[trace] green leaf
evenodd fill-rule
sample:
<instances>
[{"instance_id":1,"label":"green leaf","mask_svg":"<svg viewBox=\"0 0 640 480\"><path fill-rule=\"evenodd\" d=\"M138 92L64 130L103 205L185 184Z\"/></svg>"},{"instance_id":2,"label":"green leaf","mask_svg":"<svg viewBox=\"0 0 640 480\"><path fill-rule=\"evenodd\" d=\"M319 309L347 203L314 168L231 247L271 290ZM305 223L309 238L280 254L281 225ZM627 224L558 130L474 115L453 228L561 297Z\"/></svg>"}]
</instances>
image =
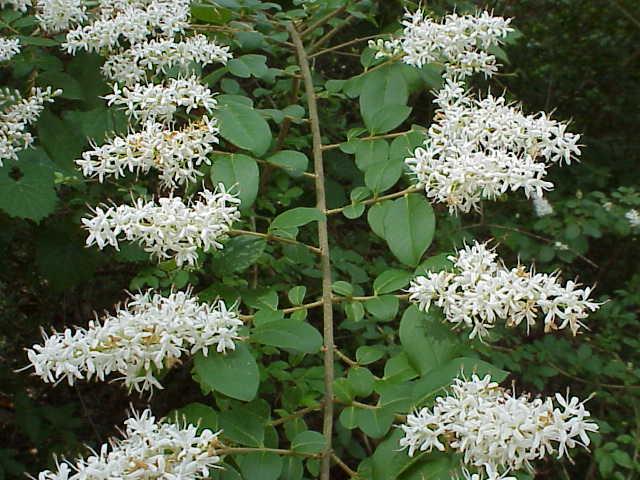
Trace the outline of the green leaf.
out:
<instances>
[{"instance_id":1,"label":"green leaf","mask_svg":"<svg viewBox=\"0 0 640 480\"><path fill-rule=\"evenodd\" d=\"M386 162L389 156L389 144L384 140L379 139L375 140L371 140L361 141L357 143L355 151L355 159L356 165L361 171L365 172L370 166Z\"/></svg>"},{"instance_id":2,"label":"green leaf","mask_svg":"<svg viewBox=\"0 0 640 480\"><path fill-rule=\"evenodd\" d=\"M378 111L370 121L369 128L372 134L379 134L388 132L394 129L404 122L410 115L413 109L410 107L403 105L390 105Z\"/></svg>"},{"instance_id":3,"label":"green leaf","mask_svg":"<svg viewBox=\"0 0 640 480\"><path fill-rule=\"evenodd\" d=\"M303 303L307 288L304 286L297 286L290 289L288 293L288 298L292 305L300 305Z\"/></svg>"},{"instance_id":4,"label":"green leaf","mask_svg":"<svg viewBox=\"0 0 640 480\"><path fill-rule=\"evenodd\" d=\"M390 159L401 162L403 165L405 159L411 156L417 147L422 145L425 139L425 132L416 130L395 138L391 144L389 154Z\"/></svg>"},{"instance_id":5,"label":"green leaf","mask_svg":"<svg viewBox=\"0 0 640 480\"><path fill-rule=\"evenodd\" d=\"M365 124L370 132L383 133L389 130L382 130L378 129L386 123L381 120L378 114L387 110L405 106L408 99L408 89L405 79L400 70L391 66L379 69L365 76L360 95L360 110Z\"/></svg>"},{"instance_id":6,"label":"green leaf","mask_svg":"<svg viewBox=\"0 0 640 480\"><path fill-rule=\"evenodd\" d=\"M289 320L275 320L263 324L255 328L251 333L251 340L255 342L282 348L294 350L306 353L315 353L319 351L322 345L322 337L318 331L308 323Z\"/></svg>"},{"instance_id":7,"label":"green leaf","mask_svg":"<svg viewBox=\"0 0 640 480\"><path fill-rule=\"evenodd\" d=\"M432 207L422 195L410 194L392 202L384 219L384 228L385 238L391 251L401 262L411 266L416 266L424 253L432 242L435 230L435 217Z\"/></svg>"},{"instance_id":8,"label":"green leaf","mask_svg":"<svg viewBox=\"0 0 640 480\"><path fill-rule=\"evenodd\" d=\"M353 296L354 290L353 285L348 282L344 281L337 281L332 283L332 288L333 292L337 294L342 296L349 297Z\"/></svg>"},{"instance_id":9,"label":"green leaf","mask_svg":"<svg viewBox=\"0 0 640 480\"><path fill-rule=\"evenodd\" d=\"M297 235L297 227L299 227L315 221L320 221L324 219L324 214L320 212L317 208L305 207L297 207L279 214L272 222L269 228L269 231L285 230L284 231L295 229Z\"/></svg>"},{"instance_id":10,"label":"green leaf","mask_svg":"<svg viewBox=\"0 0 640 480\"><path fill-rule=\"evenodd\" d=\"M248 235L242 235L227 240L223 250L214 252L212 260L212 266L215 273L219 275L242 272L252 265L256 263L263 253L266 247L266 242L264 239Z\"/></svg>"},{"instance_id":11,"label":"green leaf","mask_svg":"<svg viewBox=\"0 0 640 480\"><path fill-rule=\"evenodd\" d=\"M367 365L376 362L384 356L384 351L382 347L376 346L360 346L356 351L356 359L359 364L363 365Z\"/></svg>"},{"instance_id":12,"label":"green leaf","mask_svg":"<svg viewBox=\"0 0 640 480\"><path fill-rule=\"evenodd\" d=\"M37 222L54 212L57 201L57 197L54 185L54 179L53 166L45 153L39 149L29 149L18 153L18 161L5 161L0 170L0 209L13 217L26 218Z\"/></svg>"},{"instance_id":13,"label":"green leaf","mask_svg":"<svg viewBox=\"0 0 640 480\"><path fill-rule=\"evenodd\" d=\"M62 89L62 93L60 97L73 100L84 100L84 94L80 82L70 75L66 73L57 71L50 71L41 72L36 78L38 85L45 87L50 86L55 89Z\"/></svg>"},{"instance_id":14,"label":"green leaf","mask_svg":"<svg viewBox=\"0 0 640 480\"><path fill-rule=\"evenodd\" d=\"M252 479L277 480L281 473L283 465L283 458L276 454L265 452L257 452L239 455L235 458L242 473L244 479Z\"/></svg>"},{"instance_id":15,"label":"green leaf","mask_svg":"<svg viewBox=\"0 0 640 480\"><path fill-rule=\"evenodd\" d=\"M374 409L356 408L356 420L359 428L368 436L372 438L380 438L387 434L395 418L394 412L390 409L382 407L378 407Z\"/></svg>"},{"instance_id":16,"label":"green leaf","mask_svg":"<svg viewBox=\"0 0 640 480\"><path fill-rule=\"evenodd\" d=\"M309 161L306 155L300 152L289 150L282 150L266 159L270 163L278 166L286 171L291 176L295 178L301 176L307 171Z\"/></svg>"},{"instance_id":17,"label":"green leaf","mask_svg":"<svg viewBox=\"0 0 640 480\"><path fill-rule=\"evenodd\" d=\"M378 276L375 280L373 286L375 295L380 295L394 292L403 288L408 285L413 273L404 270L396 269L389 269Z\"/></svg>"},{"instance_id":18,"label":"green leaf","mask_svg":"<svg viewBox=\"0 0 640 480\"><path fill-rule=\"evenodd\" d=\"M191 14L193 18L211 24L222 25L226 24L231 18L231 12L225 9L212 5L198 3L198 4L191 4Z\"/></svg>"},{"instance_id":19,"label":"green leaf","mask_svg":"<svg viewBox=\"0 0 640 480\"><path fill-rule=\"evenodd\" d=\"M307 430L309 431L300 432L293 440L291 444L291 449L296 452L307 454L314 454L322 452L326 447L327 444L326 440L322 434L318 432Z\"/></svg>"},{"instance_id":20,"label":"green leaf","mask_svg":"<svg viewBox=\"0 0 640 480\"><path fill-rule=\"evenodd\" d=\"M229 60L227 64L227 67L232 74L241 78L248 78L252 76L259 78L263 77L268 71L266 63L267 58L264 55L248 54Z\"/></svg>"},{"instance_id":21,"label":"green leaf","mask_svg":"<svg viewBox=\"0 0 640 480\"><path fill-rule=\"evenodd\" d=\"M403 349L407 354L411 363L422 375L443 365L454 357L459 348L454 336L447 325L443 324L431 315L420 312L417 307L412 305L405 312L401 320L399 334Z\"/></svg>"},{"instance_id":22,"label":"green leaf","mask_svg":"<svg viewBox=\"0 0 640 480\"><path fill-rule=\"evenodd\" d=\"M39 141L51 159L59 166L72 174L77 173L74 161L81 156L85 142L85 138L75 129L71 123L61 119L46 109L41 115L37 124Z\"/></svg>"},{"instance_id":23,"label":"green leaf","mask_svg":"<svg viewBox=\"0 0 640 480\"><path fill-rule=\"evenodd\" d=\"M366 397L372 394L375 379L372 373L367 368L361 367L354 367L349 370L347 377L348 384L350 388L356 396Z\"/></svg>"},{"instance_id":24,"label":"green leaf","mask_svg":"<svg viewBox=\"0 0 640 480\"><path fill-rule=\"evenodd\" d=\"M216 431L218 430L218 413L212 408L202 403L194 402L178 409L174 410L167 415L167 418L172 421L176 421L180 423L184 421L188 424L198 426L198 431L200 432L205 429Z\"/></svg>"},{"instance_id":25,"label":"green leaf","mask_svg":"<svg viewBox=\"0 0 640 480\"><path fill-rule=\"evenodd\" d=\"M376 163L369 166L365 173L365 183L376 195L384 192L393 186L401 177L403 170L403 163L401 162L390 160L387 161Z\"/></svg>"},{"instance_id":26,"label":"green leaf","mask_svg":"<svg viewBox=\"0 0 640 480\"><path fill-rule=\"evenodd\" d=\"M233 154L229 155L214 155L214 162L210 172L211 179L214 184L223 183L227 189L237 189L239 198L241 202L240 206L243 211L249 209L255 200L259 189L259 170L256 160L248 156L240 154Z\"/></svg>"},{"instance_id":27,"label":"green leaf","mask_svg":"<svg viewBox=\"0 0 640 480\"><path fill-rule=\"evenodd\" d=\"M351 406L342 410L340 414L339 419L340 423L346 428L350 430L357 427L357 416L356 407Z\"/></svg>"},{"instance_id":28,"label":"green leaf","mask_svg":"<svg viewBox=\"0 0 640 480\"><path fill-rule=\"evenodd\" d=\"M355 219L360 217L364 213L365 209L365 204L354 204L344 207L342 212L345 217L349 219Z\"/></svg>"},{"instance_id":29,"label":"green leaf","mask_svg":"<svg viewBox=\"0 0 640 480\"><path fill-rule=\"evenodd\" d=\"M255 406L262 407L262 401L257 401L247 405L235 406L230 410L219 412L218 416L219 422L219 426L223 431L223 437L229 439L242 445L253 447L264 447L265 428L269 419L264 417L260 408Z\"/></svg>"},{"instance_id":30,"label":"green leaf","mask_svg":"<svg viewBox=\"0 0 640 480\"><path fill-rule=\"evenodd\" d=\"M252 108L247 106L234 103L230 103L216 110L216 117L220 123L220 135L226 140L240 148L247 150L259 157L265 154L270 147L272 139L271 131L268 124L264 118Z\"/></svg>"},{"instance_id":31,"label":"green leaf","mask_svg":"<svg viewBox=\"0 0 640 480\"><path fill-rule=\"evenodd\" d=\"M376 204L371 207L368 212L367 219L370 227L377 236L384 239L385 237L385 219L387 214L391 208L393 203L392 201L385 201Z\"/></svg>"},{"instance_id":32,"label":"green leaf","mask_svg":"<svg viewBox=\"0 0 640 480\"><path fill-rule=\"evenodd\" d=\"M304 470L303 463L301 459L293 456L289 456L284 458L284 462L280 478L282 480L301 480L304 474Z\"/></svg>"},{"instance_id":33,"label":"green leaf","mask_svg":"<svg viewBox=\"0 0 640 480\"><path fill-rule=\"evenodd\" d=\"M256 397L260 379L258 368L255 360L246 345L239 343L234 351L222 355L212 351L206 357L201 353L195 354L193 371L197 381L205 391L216 391L238 400L249 401Z\"/></svg>"},{"instance_id":34,"label":"green leaf","mask_svg":"<svg viewBox=\"0 0 640 480\"><path fill-rule=\"evenodd\" d=\"M399 299L392 295L382 295L366 300L364 303L365 308L372 316L381 321L391 321L396 317L399 307Z\"/></svg>"}]
</instances>

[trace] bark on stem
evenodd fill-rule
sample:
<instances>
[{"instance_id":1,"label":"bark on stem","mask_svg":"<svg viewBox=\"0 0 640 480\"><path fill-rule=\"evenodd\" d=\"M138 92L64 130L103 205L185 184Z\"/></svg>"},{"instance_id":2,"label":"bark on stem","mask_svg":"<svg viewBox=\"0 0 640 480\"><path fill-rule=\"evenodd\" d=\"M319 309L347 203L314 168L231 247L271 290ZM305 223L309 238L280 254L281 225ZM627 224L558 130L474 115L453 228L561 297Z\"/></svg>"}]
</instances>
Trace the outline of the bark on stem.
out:
<instances>
[{"instance_id":1,"label":"bark on stem","mask_svg":"<svg viewBox=\"0 0 640 480\"><path fill-rule=\"evenodd\" d=\"M318 224L322 277L323 323L324 351L324 404L323 431L327 444L326 450L323 452L320 479L325 480L330 480L333 422L333 392L334 368L333 306L331 287L332 282L329 245L328 238L327 221L326 216ZM307 54L299 34L293 25L289 22L287 29L295 46L306 93L313 141L313 153L317 207L322 212L326 212L326 206L322 146L321 134L318 114L317 101Z\"/></svg>"}]
</instances>

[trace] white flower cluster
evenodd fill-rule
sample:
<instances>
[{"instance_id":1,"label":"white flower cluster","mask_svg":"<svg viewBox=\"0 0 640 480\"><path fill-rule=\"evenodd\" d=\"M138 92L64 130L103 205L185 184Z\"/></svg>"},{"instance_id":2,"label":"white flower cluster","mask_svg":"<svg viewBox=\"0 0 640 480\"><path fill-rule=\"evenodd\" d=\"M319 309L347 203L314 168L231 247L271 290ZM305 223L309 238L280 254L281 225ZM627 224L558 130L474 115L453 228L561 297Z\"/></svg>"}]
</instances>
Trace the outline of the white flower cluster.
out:
<instances>
[{"instance_id":1,"label":"white flower cluster","mask_svg":"<svg viewBox=\"0 0 640 480\"><path fill-rule=\"evenodd\" d=\"M488 50L501 44L506 36L514 30L509 26L511 20L493 16L487 11L479 12L475 15L459 15L455 13L447 15L439 22L425 16L421 9L414 12L406 12L402 25L404 29L401 37L390 41L369 42L369 46L377 51L376 58L403 54L404 63L420 68L426 64L436 62L444 64L446 77L461 79L480 71L487 76L491 76L497 70L496 59Z\"/></svg>"},{"instance_id":2,"label":"white flower cluster","mask_svg":"<svg viewBox=\"0 0 640 480\"><path fill-rule=\"evenodd\" d=\"M28 126L35 123L44 108L44 104L52 102L55 97L61 94L62 90L52 90L50 86L45 89L37 88L32 89L30 97L22 98L19 92L6 89L0 89L0 168L3 164L3 160L8 159L17 160L17 152L28 148L33 142L33 136L27 130Z\"/></svg>"},{"instance_id":3,"label":"white flower cluster","mask_svg":"<svg viewBox=\"0 0 640 480\"><path fill-rule=\"evenodd\" d=\"M448 447L461 453L465 466L480 470L479 479L484 472L490 480L505 479L506 473L524 468L531 470L531 462L549 455L569 456L569 450L578 446L587 447L590 442L587 432L597 432L598 425L587 420L591 416L577 397L565 398L558 394L554 398L532 399L525 395L517 397L497 385L488 375L482 379L473 374L471 381L456 379L451 388L451 395L437 398L432 410L425 408L407 416L406 424L400 426L406 435L400 441L400 446L408 449L409 456L413 456L416 451L430 451L434 448L443 452Z\"/></svg>"},{"instance_id":4,"label":"white flower cluster","mask_svg":"<svg viewBox=\"0 0 640 480\"><path fill-rule=\"evenodd\" d=\"M121 90L116 83L113 87L113 93L105 96L109 106L114 105L123 108L128 115L142 122L152 121L171 122L176 111L180 108L185 108L187 113L197 108L203 108L210 113L217 105L214 93L204 85L200 83L196 76L191 76L187 78L170 78L163 84L136 84L130 87L125 86Z\"/></svg>"},{"instance_id":5,"label":"white flower cluster","mask_svg":"<svg viewBox=\"0 0 640 480\"><path fill-rule=\"evenodd\" d=\"M102 2L96 19L88 25L78 27L68 32L63 47L69 54L74 54L78 51L99 52L112 51L120 46L122 41L132 45L142 42L149 37L162 38L172 38L175 34L183 32L188 25L190 13L190 0L128 0L120 2Z\"/></svg>"},{"instance_id":6,"label":"white flower cluster","mask_svg":"<svg viewBox=\"0 0 640 480\"><path fill-rule=\"evenodd\" d=\"M83 226L89 233L86 243L89 246L95 244L101 249L108 245L119 248L118 237L123 237L128 241L137 241L145 251L163 260L173 258L178 266L196 264L198 256L197 251L200 247L205 250L224 248L219 241L230 229L231 224L240 217L238 206L241 200L226 191L221 183L216 192L205 190L198 193L199 199L185 204L181 198L172 196L159 198L157 203L153 201L146 202L141 198L137 199L133 206L123 205L110 207L105 205L95 208L93 217L82 219Z\"/></svg>"},{"instance_id":7,"label":"white flower cluster","mask_svg":"<svg viewBox=\"0 0 640 480\"><path fill-rule=\"evenodd\" d=\"M110 56L102 67L102 73L109 79L127 85L131 85L145 80L148 70L154 74L165 73L170 69L177 67L184 73L191 65L197 64L203 67L216 62L225 63L232 58L228 47L223 47L209 40L203 35L196 35L180 41L169 39L151 40L136 44L124 52Z\"/></svg>"},{"instance_id":8,"label":"white flower cluster","mask_svg":"<svg viewBox=\"0 0 640 480\"><path fill-rule=\"evenodd\" d=\"M79 459L74 462L66 461L58 464L55 472L47 470L40 473L37 480L97 480L110 479L131 480L174 479L193 480L210 478L214 468L220 468L221 458L216 454L217 438L219 434L206 429L199 433L196 426L188 424L177 424L157 421L148 408L140 414L135 413L126 421L122 439L114 439L104 444L85 459Z\"/></svg>"},{"instance_id":9,"label":"white flower cluster","mask_svg":"<svg viewBox=\"0 0 640 480\"><path fill-rule=\"evenodd\" d=\"M528 197L535 193L539 196L553 187L552 183L545 180L549 164L568 164L581 152L578 145L579 135L566 132L567 125L551 119L543 112L533 115L525 115L519 106L508 104L505 98L488 95L482 99L477 99L465 93L462 85L448 81L435 100L439 107L434 122L430 127L423 147L417 148L412 157L405 159L406 163L430 198L448 205L450 212L468 212L473 208L478 209L481 199L493 199L502 194L522 188Z\"/></svg>"},{"instance_id":10,"label":"white flower cluster","mask_svg":"<svg viewBox=\"0 0 640 480\"><path fill-rule=\"evenodd\" d=\"M127 171L142 174L148 173L151 169L157 169L160 173L160 180L163 186L171 188L190 182L194 182L202 174L198 169L199 165L211 163L207 156L213 149L212 144L218 143L216 120L204 116L198 121L192 122L180 130L171 130L162 124L151 121L145 124L141 132L132 133L123 138L118 136L104 144L82 154L82 159L76 160L76 164L81 168L85 176L97 177L101 183L107 175L117 178L125 175Z\"/></svg>"},{"instance_id":11,"label":"white flower cluster","mask_svg":"<svg viewBox=\"0 0 640 480\"><path fill-rule=\"evenodd\" d=\"M535 191L531 196L532 201L534 209L536 216L541 217L550 215L554 213L553 207L545 197L539 196Z\"/></svg>"},{"instance_id":12,"label":"white flower cluster","mask_svg":"<svg viewBox=\"0 0 640 480\"><path fill-rule=\"evenodd\" d=\"M419 309L425 311L429 309L432 302L443 310L446 320L456 325L471 328L470 338L487 336L489 329L493 328L498 320L504 320L509 327L519 326L524 320L528 330L536 324L539 314L544 314L545 332L568 328L576 335L589 313L598 309L600 304L589 299L592 288L586 287L582 288L571 280L562 286L557 274L537 273L522 266L508 270L497 258L497 254L484 244L476 243L472 246L467 246L448 259L454 263L453 272L442 271L437 273L430 272L425 276L417 276L409 286L410 300L418 304Z\"/></svg>"},{"instance_id":13,"label":"white flower cluster","mask_svg":"<svg viewBox=\"0 0 640 480\"><path fill-rule=\"evenodd\" d=\"M19 39L15 38L12 39L8 38L4 38L0 37L0 62L7 61L20 52L20 44Z\"/></svg>"},{"instance_id":14,"label":"white flower cluster","mask_svg":"<svg viewBox=\"0 0 640 480\"><path fill-rule=\"evenodd\" d=\"M124 384L130 389L141 392L163 387L154 375L165 368L172 368L185 353L201 352L206 356L211 348L220 353L235 349L234 340L238 339L238 329L242 324L235 312L229 310L221 300L216 305L200 304L187 292L174 292L168 298L148 291L133 296L123 309L118 307L115 314L90 322L87 328L68 329L50 336L43 334L45 343L28 348L28 357L37 376L50 383L66 380L71 385L82 379L104 381L107 376L114 372L121 374Z\"/></svg>"},{"instance_id":15,"label":"white flower cluster","mask_svg":"<svg viewBox=\"0 0 640 480\"><path fill-rule=\"evenodd\" d=\"M637 211L639 210L634 209L630 209L625 213L625 217L632 228L640 227L640 212Z\"/></svg>"},{"instance_id":16,"label":"white flower cluster","mask_svg":"<svg viewBox=\"0 0 640 480\"><path fill-rule=\"evenodd\" d=\"M0 0L0 9L3 9L7 7L10 7L15 10L24 12L32 5L31 0Z\"/></svg>"},{"instance_id":17,"label":"white flower cluster","mask_svg":"<svg viewBox=\"0 0 640 480\"><path fill-rule=\"evenodd\" d=\"M47 32L59 32L81 23L87 19L86 8L82 0L37 0L36 6L37 12L36 17L42 29Z\"/></svg>"}]
</instances>

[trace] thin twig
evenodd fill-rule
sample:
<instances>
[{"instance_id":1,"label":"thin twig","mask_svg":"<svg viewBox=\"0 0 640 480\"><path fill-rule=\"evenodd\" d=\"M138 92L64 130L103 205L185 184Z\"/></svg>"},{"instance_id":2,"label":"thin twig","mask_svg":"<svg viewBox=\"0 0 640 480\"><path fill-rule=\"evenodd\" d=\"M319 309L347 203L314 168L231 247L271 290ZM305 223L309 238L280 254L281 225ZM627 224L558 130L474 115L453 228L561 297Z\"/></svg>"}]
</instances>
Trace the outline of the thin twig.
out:
<instances>
[{"instance_id":1,"label":"thin twig","mask_svg":"<svg viewBox=\"0 0 640 480\"><path fill-rule=\"evenodd\" d=\"M309 58L313 58L317 56L341 49L345 47L349 46L366 41L378 38L383 37L389 36L389 34L375 34L377 35L372 35L359 38L342 43L338 45L321 50L316 52L309 55Z\"/></svg>"},{"instance_id":2,"label":"thin twig","mask_svg":"<svg viewBox=\"0 0 640 480\"><path fill-rule=\"evenodd\" d=\"M413 129L405 131L392 133L381 135L370 136L351 139L353 140L366 141L381 139L395 138L409 134L413 132L417 132L419 130ZM339 148L342 144L348 142L339 142L341 143L323 145L323 150L329 150Z\"/></svg>"},{"instance_id":3,"label":"thin twig","mask_svg":"<svg viewBox=\"0 0 640 480\"><path fill-rule=\"evenodd\" d=\"M331 457L334 462L348 475L352 478L356 479L360 478L357 472L353 470L343 461L333 453L331 453Z\"/></svg>"},{"instance_id":4,"label":"thin twig","mask_svg":"<svg viewBox=\"0 0 640 480\"><path fill-rule=\"evenodd\" d=\"M276 426L287 422L303 416L311 412L316 411L322 408L322 404L311 407L307 407L303 409L297 411L291 414L272 421L270 423L271 426Z\"/></svg>"},{"instance_id":5,"label":"thin twig","mask_svg":"<svg viewBox=\"0 0 640 480\"><path fill-rule=\"evenodd\" d=\"M298 456L310 458L318 458L319 454L313 454L300 452L292 450L272 448L258 447L254 448L250 447L223 447L215 450L216 455L222 456L234 454L266 453L272 453L285 456Z\"/></svg>"},{"instance_id":6,"label":"thin twig","mask_svg":"<svg viewBox=\"0 0 640 480\"><path fill-rule=\"evenodd\" d=\"M312 24L307 28L300 33L300 38L303 38L336 16L339 15L347 9L350 3L346 2L340 7L332 11ZM294 44L295 47L295 41Z\"/></svg>"},{"instance_id":7,"label":"thin twig","mask_svg":"<svg viewBox=\"0 0 640 480\"><path fill-rule=\"evenodd\" d=\"M377 203L382 201L396 198L421 191L421 188L414 186L401 191L386 195L366 200L358 203L361 205L368 205ZM338 208L325 211L326 215L331 215L340 213L344 211L348 206Z\"/></svg>"},{"instance_id":8,"label":"thin twig","mask_svg":"<svg viewBox=\"0 0 640 480\"><path fill-rule=\"evenodd\" d=\"M318 222L319 247L322 251L321 256L322 286L323 313L324 363L324 400L323 431L327 444L325 451L323 452L320 476L321 480L330 480L331 458L333 427L333 396L334 364L333 311L331 285L332 280L327 221L326 216ZM326 212L325 183L321 134L318 112L317 101L307 54L299 34L293 24L289 23L287 27L296 49L307 98L309 117L313 141L313 153L317 207L322 212Z\"/></svg>"},{"instance_id":9,"label":"thin twig","mask_svg":"<svg viewBox=\"0 0 640 480\"><path fill-rule=\"evenodd\" d=\"M300 242L296 240L290 239L269 234L246 230L238 229L233 229L226 233L231 236L245 235L254 236L258 237L263 238L268 241L274 240L283 243L297 245L302 246L319 255L323 252L317 247Z\"/></svg>"}]
</instances>

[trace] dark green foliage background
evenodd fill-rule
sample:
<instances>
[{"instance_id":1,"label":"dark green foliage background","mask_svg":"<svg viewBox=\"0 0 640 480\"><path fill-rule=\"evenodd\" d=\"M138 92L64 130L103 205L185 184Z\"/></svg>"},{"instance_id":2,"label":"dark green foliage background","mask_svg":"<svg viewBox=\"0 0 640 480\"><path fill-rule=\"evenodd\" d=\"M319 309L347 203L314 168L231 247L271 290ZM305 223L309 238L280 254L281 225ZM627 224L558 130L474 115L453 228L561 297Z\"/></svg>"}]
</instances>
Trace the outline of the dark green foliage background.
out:
<instances>
[{"instance_id":1,"label":"dark green foliage background","mask_svg":"<svg viewBox=\"0 0 640 480\"><path fill-rule=\"evenodd\" d=\"M585 284L597 284L596 297L610 300L588 321L590 331L578 337L499 331L491 345L473 343L454 357L474 356L510 372L518 390L547 394L568 389L582 399L595 394L588 404L602 431L594 438L593 455L577 453L571 470L552 460L539 464L536 479L640 479L640 276L637 232L632 232L623 216L629 208L640 206L640 6L636 0L517 0L496 2L429 2L429 7L440 13L477 6L493 8L496 14L515 17L514 24L523 35L505 48L509 61L488 86L522 102L527 111L555 110L555 119L572 119L572 131L584 133L581 164L551 171L556 190L549 195L556 214L535 218L530 203L517 193L485 205L482 214L451 218L441 207L435 208L438 223L433 243L424 258L451 251L465 240L495 238L507 263L534 262L539 271L563 270L565 279L578 277ZM298 247L237 236L222 253L208 255L200 270L189 272L164 264L158 266L134 246L117 253L85 248L79 220L88 207L108 198L126 202L132 189L141 194L155 192L156 184L133 179L101 185L83 180L71 162L87 147L86 136L100 140L109 132L126 130L125 119L107 109L98 97L109 90L99 74L100 57L84 54L75 58L64 56L53 41L52 45L30 45L2 75L2 83L19 87L27 82L65 88L65 97L47 110L36 127L39 148L0 169L0 188L17 188L16 193L0 195L0 478L18 478L52 466L52 454L71 456L84 452L83 443L96 446L114 433L130 405L144 407L148 398L129 397L118 385L84 383L56 388L17 370L28 363L23 349L40 340L40 330L85 324L95 310L110 309L124 299L123 289L184 287L188 282L204 300L244 293L242 310L274 316L273 309L298 304L293 286L306 285L305 302L319 298L321 277L313 253ZM216 396L217 406L226 412L215 421L227 431L246 424L234 437L264 436L268 417L282 416L304 407L317 407L323 393L321 359L268 346L259 347L260 399L249 404ZM367 305L347 302L337 307L336 345L363 367L337 366L336 395L365 401L372 394L372 373L381 377L387 359L398 356L403 335L393 300ZM269 72L260 61L206 72L211 85L226 94L252 97L275 135L290 121L289 132L280 147L310 154L311 138L300 110L284 110L291 103L306 107L292 92L293 80L285 74ZM345 296L372 295L374 280L389 268L406 269L370 229L357 204L344 214L357 218L349 220L340 215L330 217L330 237L337 293ZM362 43L313 60L325 143L345 142L348 129L362 126L357 100L341 82L362 72ZM261 165L252 214L259 231L277 214L295 207L307 207L314 203L311 181L298 175L307 167L288 157L293 173ZM382 441L377 428L392 418L393 409L378 414L384 418L356 418L365 416L352 407L338 410L334 448L353 469ZM358 1L349 27L330 40L333 46L356 37L396 30L403 6L416 6L391 0ZM171 370L163 380L167 388L151 399L152 408L159 416L190 403L196 415L199 404L212 403L191 378L190 362ZM340 208L355 199L349 192L368 181L356 167L353 156L337 149L326 152L328 208ZM266 55L268 68L284 69L295 62L290 51L263 37L278 34L264 29L264 33L236 33L224 38L238 58L244 54ZM414 110L397 130L428 124L433 112L428 79L407 101ZM321 431L321 414L306 416L307 427L294 420L276 429L266 428L267 439L257 440L276 445L306 428ZM225 18L214 18L205 3L196 17L201 23L225 23ZM432 339L456 337L432 318ZM300 227L299 239L315 244L315 225ZM422 367L387 364L385 377ZM287 464L280 478L297 478L298 464ZM309 310L309 324L320 327L320 311ZM447 461L434 456L432 471L447 468ZM263 155L261 144L243 145L255 155ZM250 14L249 8L231 9L229 15ZM372 469L383 468L386 459L378 457ZM297 8L296 2L280 2L284 9ZM570 246L568 251L553 246L558 241ZM336 9L338 1L317 1ZM602 204L614 202L610 212Z\"/></svg>"}]
</instances>

